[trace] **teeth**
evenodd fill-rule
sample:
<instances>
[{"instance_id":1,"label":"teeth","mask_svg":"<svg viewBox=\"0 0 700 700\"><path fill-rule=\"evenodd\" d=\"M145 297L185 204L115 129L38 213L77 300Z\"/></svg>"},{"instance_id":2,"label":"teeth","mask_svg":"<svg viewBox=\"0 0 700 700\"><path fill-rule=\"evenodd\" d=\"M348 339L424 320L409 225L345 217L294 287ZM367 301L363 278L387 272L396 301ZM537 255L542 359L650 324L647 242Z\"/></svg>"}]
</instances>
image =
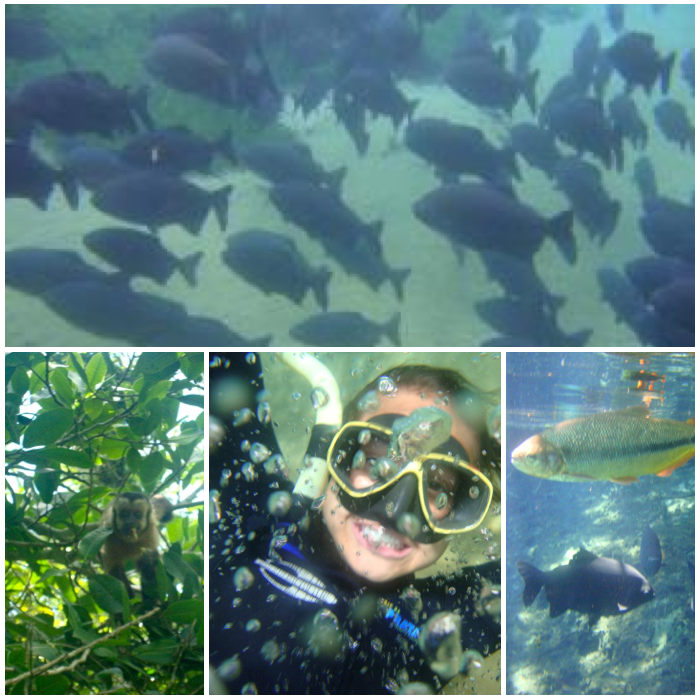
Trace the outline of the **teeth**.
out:
<instances>
[{"instance_id":1,"label":"teeth","mask_svg":"<svg viewBox=\"0 0 700 700\"><path fill-rule=\"evenodd\" d=\"M403 543L395 537L387 533L383 527L376 528L368 525L365 525L362 532L362 535L372 547L376 549L380 546L386 546L398 550L403 549L404 547Z\"/></svg>"}]
</instances>

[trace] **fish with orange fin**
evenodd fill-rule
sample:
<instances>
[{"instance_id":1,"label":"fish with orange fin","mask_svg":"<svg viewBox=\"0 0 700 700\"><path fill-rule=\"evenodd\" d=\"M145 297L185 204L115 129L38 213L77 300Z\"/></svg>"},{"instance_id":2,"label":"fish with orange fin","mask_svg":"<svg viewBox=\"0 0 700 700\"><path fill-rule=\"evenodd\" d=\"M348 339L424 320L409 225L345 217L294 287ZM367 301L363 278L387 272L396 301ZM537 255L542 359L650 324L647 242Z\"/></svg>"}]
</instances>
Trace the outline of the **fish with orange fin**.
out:
<instances>
[{"instance_id":1,"label":"fish with orange fin","mask_svg":"<svg viewBox=\"0 0 700 700\"><path fill-rule=\"evenodd\" d=\"M695 451L694 418L684 422L649 417L649 408L643 405L626 409L595 414L562 422L527 440L514 450L511 457L513 465L523 473L542 478L564 481L586 481L605 480L627 484L637 481L639 476L654 474L665 477L694 457Z\"/></svg>"}]
</instances>

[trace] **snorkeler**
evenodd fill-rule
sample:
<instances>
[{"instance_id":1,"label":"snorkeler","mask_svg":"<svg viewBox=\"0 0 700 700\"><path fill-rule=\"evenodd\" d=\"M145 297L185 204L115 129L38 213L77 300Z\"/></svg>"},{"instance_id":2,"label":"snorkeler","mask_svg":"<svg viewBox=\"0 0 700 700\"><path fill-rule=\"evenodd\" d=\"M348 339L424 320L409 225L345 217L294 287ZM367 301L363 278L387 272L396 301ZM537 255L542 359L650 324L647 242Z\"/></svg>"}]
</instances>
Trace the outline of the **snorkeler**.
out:
<instances>
[{"instance_id":1,"label":"snorkeler","mask_svg":"<svg viewBox=\"0 0 700 700\"><path fill-rule=\"evenodd\" d=\"M414 366L397 368L380 378L393 384L392 392L377 391L379 378L369 385L340 413L337 389L322 390L319 413L296 487L290 480L267 415L255 418L256 405L238 412L250 418L230 431L211 457L211 488L222 487L217 502L222 516L212 527L210 659L230 693L379 694L411 691L434 692L466 666L461 650L487 655L500 647L500 623L482 610L480 598L500 581L500 561L462 569L451 575L417 579L414 574L438 561L448 548L449 538L479 528L489 510L495 489L485 471L500 464L500 448L488 435L483 420L467 420L457 407L480 393L454 371ZM263 388L259 361L250 365L241 354L225 355L229 369L249 381L258 397Z\"/></svg>"}]
</instances>

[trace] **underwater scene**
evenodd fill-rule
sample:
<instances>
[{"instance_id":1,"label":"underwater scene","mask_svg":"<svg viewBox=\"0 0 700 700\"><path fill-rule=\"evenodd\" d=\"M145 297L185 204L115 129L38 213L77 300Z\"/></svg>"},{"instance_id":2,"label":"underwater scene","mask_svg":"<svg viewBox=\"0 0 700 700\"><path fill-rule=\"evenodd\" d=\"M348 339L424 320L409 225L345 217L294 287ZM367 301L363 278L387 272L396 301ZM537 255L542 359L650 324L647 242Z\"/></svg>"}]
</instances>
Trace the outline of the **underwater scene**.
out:
<instances>
[{"instance_id":1,"label":"underwater scene","mask_svg":"<svg viewBox=\"0 0 700 700\"><path fill-rule=\"evenodd\" d=\"M6 5L6 346L428 346L694 346L694 5L61 5Z\"/></svg>"},{"instance_id":2,"label":"underwater scene","mask_svg":"<svg viewBox=\"0 0 700 700\"><path fill-rule=\"evenodd\" d=\"M650 695L695 694L694 556L695 546L695 353L515 353L507 355L506 459L507 463L507 666L506 689L508 694L605 694Z\"/></svg>"},{"instance_id":3,"label":"underwater scene","mask_svg":"<svg viewBox=\"0 0 700 700\"><path fill-rule=\"evenodd\" d=\"M501 694L500 460L501 362L500 353L210 353L210 691L214 694Z\"/></svg>"}]
</instances>

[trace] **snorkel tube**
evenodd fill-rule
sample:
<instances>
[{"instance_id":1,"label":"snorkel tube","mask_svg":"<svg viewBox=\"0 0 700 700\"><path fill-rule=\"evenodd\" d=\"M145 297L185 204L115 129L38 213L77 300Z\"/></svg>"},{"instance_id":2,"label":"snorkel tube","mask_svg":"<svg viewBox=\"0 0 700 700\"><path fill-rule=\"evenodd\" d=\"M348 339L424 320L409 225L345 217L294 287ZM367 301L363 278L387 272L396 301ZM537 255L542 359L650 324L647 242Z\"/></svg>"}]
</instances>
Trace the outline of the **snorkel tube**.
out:
<instances>
[{"instance_id":1,"label":"snorkel tube","mask_svg":"<svg viewBox=\"0 0 700 700\"><path fill-rule=\"evenodd\" d=\"M313 500L322 496L325 491L329 477L326 456L333 437L341 427L343 411L338 383L327 367L317 358L306 352L286 352L281 354L282 361L303 376L313 387L312 396L317 412L305 458L305 465L300 474L293 491L296 495Z\"/></svg>"}]
</instances>

